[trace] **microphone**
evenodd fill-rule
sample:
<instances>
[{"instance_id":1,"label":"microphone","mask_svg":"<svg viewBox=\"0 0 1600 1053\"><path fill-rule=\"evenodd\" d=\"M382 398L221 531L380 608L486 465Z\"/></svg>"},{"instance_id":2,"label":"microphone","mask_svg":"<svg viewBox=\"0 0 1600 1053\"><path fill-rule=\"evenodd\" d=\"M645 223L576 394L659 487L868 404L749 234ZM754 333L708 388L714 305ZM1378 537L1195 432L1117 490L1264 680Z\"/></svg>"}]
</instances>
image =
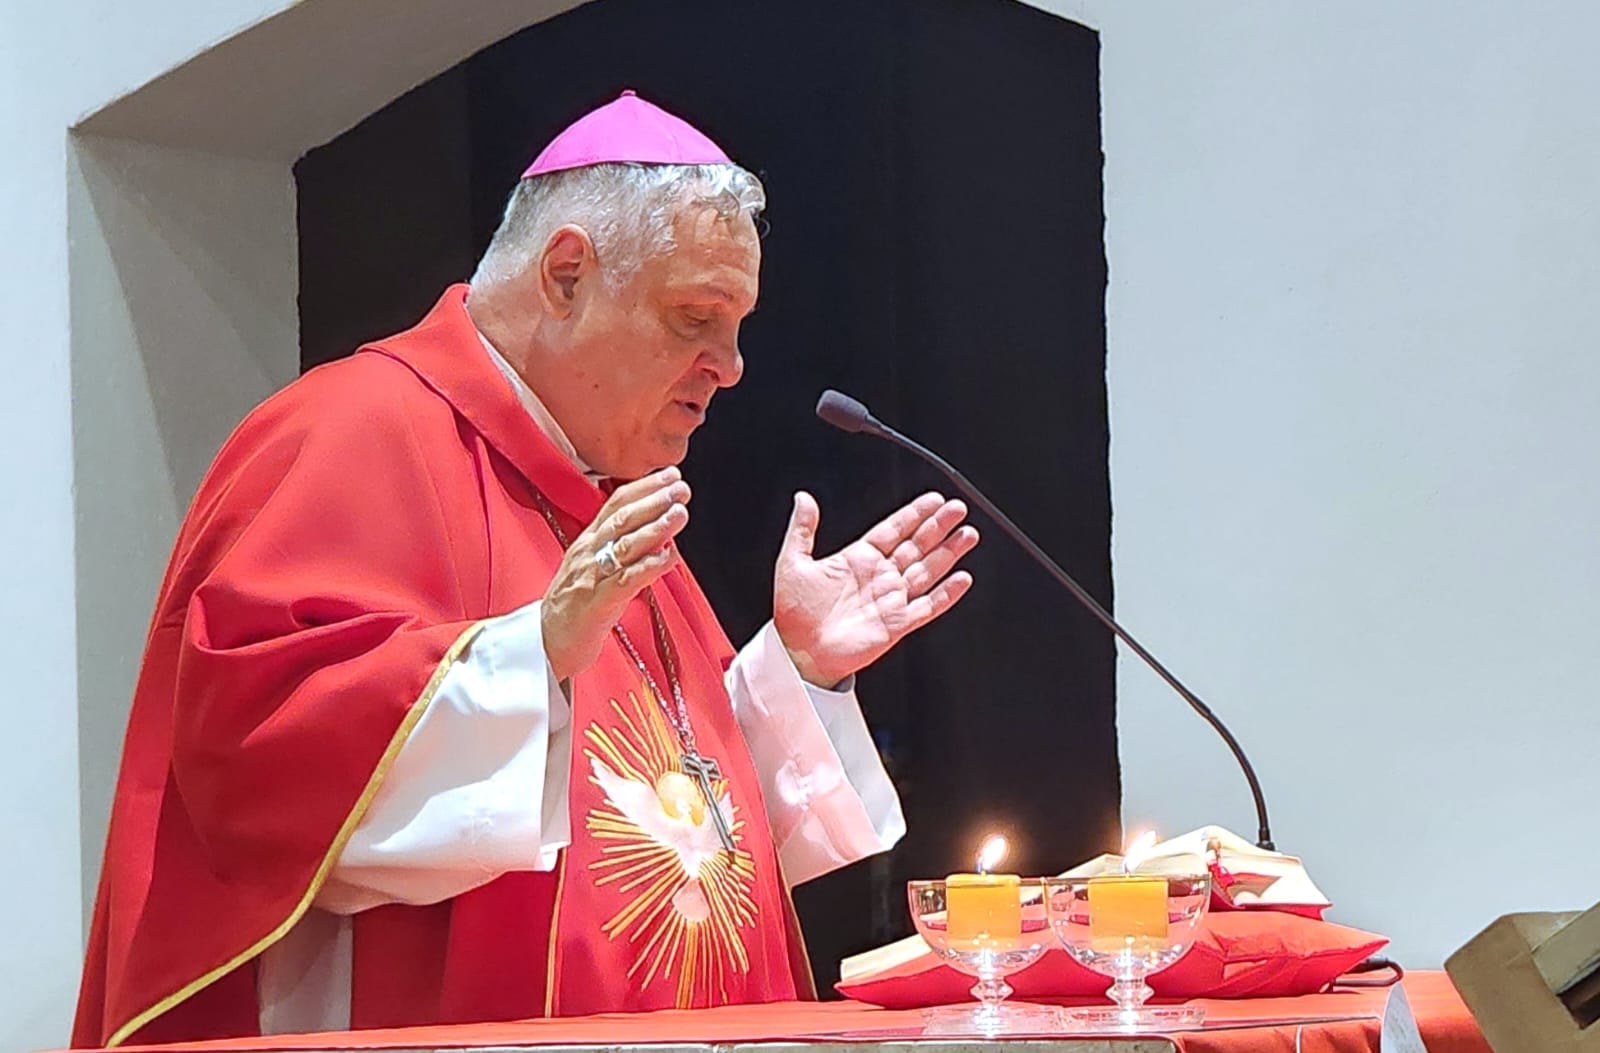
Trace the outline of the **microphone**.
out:
<instances>
[{"instance_id":1,"label":"microphone","mask_svg":"<svg viewBox=\"0 0 1600 1053\"><path fill-rule=\"evenodd\" d=\"M941 457L915 441L877 420L862 402L831 389L823 393L815 409L819 419L850 433L864 432L887 440L933 465L1000 526L1121 641L1135 653L1206 721L1224 741L1244 774L1253 797L1258 820L1258 847L1275 851L1264 797L1257 775L1237 739L1214 712L1132 636L1103 607L961 473Z\"/></svg>"},{"instance_id":2,"label":"microphone","mask_svg":"<svg viewBox=\"0 0 1600 1053\"><path fill-rule=\"evenodd\" d=\"M823 393L815 409L818 417L839 429L853 433L864 431L886 437L884 426L871 415L864 404L831 388Z\"/></svg>"}]
</instances>

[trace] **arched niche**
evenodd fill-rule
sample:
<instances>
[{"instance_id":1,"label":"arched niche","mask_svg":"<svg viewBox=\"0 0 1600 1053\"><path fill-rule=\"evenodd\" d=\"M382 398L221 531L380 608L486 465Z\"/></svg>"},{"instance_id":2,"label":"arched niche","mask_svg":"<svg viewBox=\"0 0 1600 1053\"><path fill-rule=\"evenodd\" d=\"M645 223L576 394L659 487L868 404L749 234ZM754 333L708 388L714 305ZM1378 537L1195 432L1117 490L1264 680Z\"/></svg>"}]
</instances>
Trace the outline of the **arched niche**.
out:
<instances>
[{"instance_id":1,"label":"arched niche","mask_svg":"<svg viewBox=\"0 0 1600 1053\"><path fill-rule=\"evenodd\" d=\"M86 889L93 889L125 715L150 608L173 536L194 488L223 438L250 407L297 375L302 359L294 164L313 149L340 137L411 89L433 81L479 50L579 4L491 4L460 9L430 3L390 6L307 0L230 38L83 121L72 136L70 205L79 647L82 862ZM410 143L412 164L426 164L437 141L425 137ZM1114 772L1114 743L1107 712L1103 729ZM1103 284L1103 253L1085 262ZM1026 202L990 201L991 207L1026 211ZM885 871L872 876L874 889L895 883ZM1108 684L1111 668L1109 641L1101 641ZM381 185L382 167L364 176Z\"/></svg>"}]
</instances>

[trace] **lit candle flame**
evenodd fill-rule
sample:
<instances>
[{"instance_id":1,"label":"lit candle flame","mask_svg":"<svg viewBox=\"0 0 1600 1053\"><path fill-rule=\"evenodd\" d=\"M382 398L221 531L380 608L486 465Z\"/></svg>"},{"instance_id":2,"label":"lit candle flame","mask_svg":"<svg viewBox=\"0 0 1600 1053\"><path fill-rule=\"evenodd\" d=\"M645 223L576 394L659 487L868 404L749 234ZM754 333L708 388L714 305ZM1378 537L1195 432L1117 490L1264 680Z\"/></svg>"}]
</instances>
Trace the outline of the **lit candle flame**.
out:
<instances>
[{"instance_id":1,"label":"lit candle flame","mask_svg":"<svg viewBox=\"0 0 1600 1053\"><path fill-rule=\"evenodd\" d=\"M989 837L983 844L977 856L977 872L981 874L987 874L1003 860L1008 850L1007 840L1002 836L997 834Z\"/></svg>"},{"instance_id":2,"label":"lit candle flame","mask_svg":"<svg viewBox=\"0 0 1600 1053\"><path fill-rule=\"evenodd\" d=\"M1151 829L1140 834L1131 841L1124 855L1122 864L1124 872L1132 872L1150 857L1153 849L1157 842L1157 834Z\"/></svg>"}]
</instances>

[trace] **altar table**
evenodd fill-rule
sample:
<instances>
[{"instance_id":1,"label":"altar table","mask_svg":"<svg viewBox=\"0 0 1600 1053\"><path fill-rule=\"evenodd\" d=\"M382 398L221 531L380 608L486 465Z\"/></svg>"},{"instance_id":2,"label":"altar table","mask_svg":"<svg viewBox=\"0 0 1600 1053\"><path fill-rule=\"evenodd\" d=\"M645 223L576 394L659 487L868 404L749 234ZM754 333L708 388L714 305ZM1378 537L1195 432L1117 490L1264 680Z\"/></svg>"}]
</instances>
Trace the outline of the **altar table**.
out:
<instances>
[{"instance_id":1,"label":"altar table","mask_svg":"<svg viewBox=\"0 0 1600 1053\"><path fill-rule=\"evenodd\" d=\"M1492 1053L1443 972L1410 973L1403 984L1388 988L1341 989L1327 994L1281 999L1198 1001L1208 1012L1205 1028L1156 1036L1084 1036L1063 1034L989 1039L927 1035L920 1011L886 1010L851 1002L781 1003L679 1011L256 1038L144 1047L122 1047L125 1053L340 1053L351 1051L414 1053L465 1050L505 1053L516 1050L557 1053L813 1053L821 1047L854 1046L848 1053L986 1053L1004 1045L1022 1053L1425 1053Z\"/></svg>"}]
</instances>

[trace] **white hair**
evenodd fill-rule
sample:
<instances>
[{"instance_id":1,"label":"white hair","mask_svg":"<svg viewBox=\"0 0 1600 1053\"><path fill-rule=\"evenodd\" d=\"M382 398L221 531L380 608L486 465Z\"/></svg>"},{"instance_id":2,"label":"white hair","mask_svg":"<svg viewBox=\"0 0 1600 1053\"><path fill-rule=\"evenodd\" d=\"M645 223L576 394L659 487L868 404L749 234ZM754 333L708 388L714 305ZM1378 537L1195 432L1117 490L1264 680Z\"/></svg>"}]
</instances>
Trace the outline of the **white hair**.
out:
<instances>
[{"instance_id":1,"label":"white hair","mask_svg":"<svg viewBox=\"0 0 1600 1053\"><path fill-rule=\"evenodd\" d=\"M662 165L607 163L524 178L512 192L501 223L471 278L472 290L515 278L537 261L552 234L563 225L576 224L588 233L594 245L605 281L613 289L624 287L648 257L669 250L673 244L673 221L679 209L690 205L714 209L725 219L748 213L755 220L766 206L765 190L757 176L734 164Z\"/></svg>"}]
</instances>

